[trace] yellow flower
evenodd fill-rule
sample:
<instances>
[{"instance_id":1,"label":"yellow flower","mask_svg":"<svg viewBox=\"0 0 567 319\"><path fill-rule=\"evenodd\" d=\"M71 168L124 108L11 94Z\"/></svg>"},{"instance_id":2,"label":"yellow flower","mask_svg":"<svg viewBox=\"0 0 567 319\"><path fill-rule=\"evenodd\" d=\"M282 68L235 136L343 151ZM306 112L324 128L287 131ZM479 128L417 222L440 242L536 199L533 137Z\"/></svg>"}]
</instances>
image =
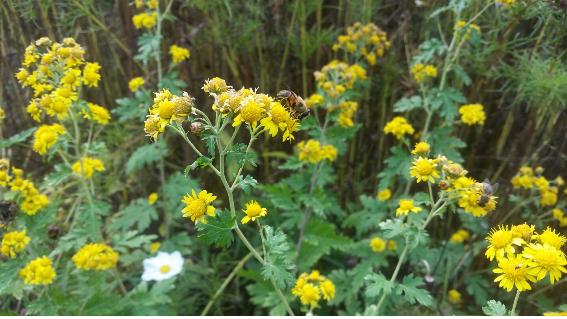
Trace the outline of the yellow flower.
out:
<instances>
[{"instance_id":1,"label":"yellow flower","mask_svg":"<svg viewBox=\"0 0 567 319\"><path fill-rule=\"evenodd\" d=\"M496 0L496 4L499 5L501 5L505 7L513 6L516 2L516 0Z\"/></svg>"},{"instance_id":2,"label":"yellow flower","mask_svg":"<svg viewBox=\"0 0 567 319\"><path fill-rule=\"evenodd\" d=\"M323 295L323 298L327 301L334 299L336 290L336 288L334 284L331 280L327 279L326 279L321 282L319 287Z\"/></svg>"},{"instance_id":3,"label":"yellow flower","mask_svg":"<svg viewBox=\"0 0 567 319\"><path fill-rule=\"evenodd\" d=\"M435 162L434 160L420 157L413 161L413 165L410 169L410 176L417 178L417 183L422 182L429 182L434 183L436 178L439 178L440 176L436 168Z\"/></svg>"},{"instance_id":4,"label":"yellow flower","mask_svg":"<svg viewBox=\"0 0 567 319\"><path fill-rule=\"evenodd\" d=\"M31 240L26 234L25 230L21 231L14 231L5 233L2 239L1 246L1 250L2 254L10 258L15 258L19 252L23 251Z\"/></svg>"},{"instance_id":5,"label":"yellow flower","mask_svg":"<svg viewBox=\"0 0 567 319\"><path fill-rule=\"evenodd\" d=\"M0 109L0 122L2 122L5 118L5 112L3 108L1 106Z\"/></svg>"},{"instance_id":6,"label":"yellow flower","mask_svg":"<svg viewBox=\"0 0 567 319\"><path fill-rule=\"evenodd\" d=\"M20 270L19 274L26 284L33 285L44 285L51 284L56 276L56 274L51 261L47 256L43 256L35 259L28 263L24 268Z\"/></svg>"},{"instance_id":7,"label":"yellow flower","mask_svg":"<svg viewBox=\"0 0 567 319\"><path fill-rule=\"evenodd\" d=\"M247 124L251 125L254 130L257 125L258 121L259 121L265 117L265 111L261 104L253 98L249 98L242 102L242 106L238 114L234 120L233 125L235 127L241 125L242 122L246 122Z\"/></svg>"},{"instance_id":8,"label":"yellow flower","mask_svg":"<svg viewBox=\"0 0 567 319\"><path fill-rule=\"evenodd\" d=\"M391 198L391 196L392 194L390 189L389 188L385 188L387 189L380 190L377 194L376 198L380 201L386 201Z\"/></svg>"},{"instance_id":9,"label":"yellow flower","mask_svg":"<svg viewBox=\"0 0 567 319\"><path fill-rule=\"evenodd\" d=\"M154 242L150 244L150 253L152 253L152 254L157 252L161 246L161 243L159 242Z\"/></svg>"},{"instance_id":10,"label":"yellow flower","mask_svg":"<svg viewBox=\"0 0 567 319\"><path fill-rule=\"evenodd\" d=\"M431 65L426 65L419 63L412 66L410 71L416 81L416 82L420 83L424 81L425 79L429 78L433 78L437 77L437 69L435 66Z\"/></svg>"},{"instance_id":11,"label":"yellow flower","mask_svg":"<svg viewBox=\"0 0 567 319\"><path fill-rule=\"evenodd\" d=\"M408 122L405 118L400 116L396 116L389 122L388 122L384 128L384 132L387 134L391 134L395 136L399 141L402 137L407 134L414 134L414 128Z\"/></svg>"},{"instance_id":12,"label":"yellow flower","mask_svg":"<svg viewBox=\"0 0 567 319\"><path fill-rule=\"evenodd\" d=\"M314 164L324 160L335 161L337 154L337 149L332 145L323 145L318 141L311 139L306 142L304 140L297 145L299 153L298 156L299 160Z\"/></svg>"},{"instance_id":13,"label":"yellow flower","mask_svg":"<svg viewBox=\"0 0 567 319\"><path fill-rule=\"evenodd\" d=\"M534 233L535 227L534 225L529 225L526 223L518 225L513 225L511 228L511 233L512 231L514 237L520 238L527 242L529 242Z\"/></svg>"},{"instance_id":14,"label":"yellow flower","mask_svg":"<svg viewBox=\"0 0 567 319\"><path fill-rule=\"evenodd\" d=\"M422 209L419 207L414 206L413 200L411 199L400 199L399 202L399 206L396 211L396 216L403 216L407 215L411 212L415 213L419 213Z\"/></svg>"},{"instance_id":15,"label":"yellow flower","mask_svg":"<svg viewBox=\"0 0 567 319\"><path fill-rule=\"evenodd\" d=\"M59 124L54 124L52 125L42 125L35 131L34 135L33 150L41 155L45 155L50 148L55 144L60 136L66 133L65 128Z\"/></svg>"},{"instance_id":16,"label":"yellow flower","mask_svg":"<svg viewBox=\"0 0 567 319\"><path fill-rule=\"evenodd\" d=\"M99 73L99 71L101 67L98 63L90 63L90 62L85 65L83 72L83 83L88 86L91 87L98 87L98 82L100 81L101 77Z\"/></svg>"},{"instance_id":17,"label":"yellow flower","mask_svg":"<svg viewBox=\"0 0 567 319\"><path fill-rule=\"evenodd\" d=\"M305 100L307 106L312 108L318 106L322 105L324 102L324 98L322 95L316 94L312 94L310 97Z\"/></svg>"},{"instance_id":18,"label":"yellow flower","mask_svg":"<svg viewBox=\"0 0 567 319\"><path fill-rule=\"evenodd\" d=\"M175 45L171 45L169 51L170 54L172 58L174 64L177 64L187 59L189 59L190 55L190 51L188 49Z\"/></svg>"},{"instance_id":19,"label":"yellow flower","mask_svg":"<svg viewBox=\"0 0 567 319\"><path fill-rule=\"evenodd\" d=\"M370 242L370 247L373 252L381 252L385 250L386 248L386 241L379 237L374 237Z\"/></svg>"},{"instance_id":20,"label":"yellow flower","mask_svg":"<svg viewBox=\"0 0 567 319\"><path fill-rule=\"evenodd\" d=\"M110 112L105 108L99 105L92 103L87 103L88 109L88 111L84 110L82 112L84 117L102 125L107 125L109 122L111 118Z\"/></svg>"},{"instance_id":21,"label":"yellow flower","mask_svg":"<svg viewBox=\"0 0 567 319\"><path fill-rule=\"evenodd\" d=\"M535 276L537 281L542 280L549 272L550 280L552 285L562 277L562 273L567 273L567 269L563 266L567 265L567 260L562 252L558 249L546 243L542 244L529 244L524 250L522 255L531 261L527 264L532 268L528 271L531 275Z\"/></svg>"},{"instance_id":22,"label":"yellow flower","mask_svg":"<svg viewBox=\"0 0 567 319\"><path fill-rule=\"evenodd\" d=\"M136 29L141 29L142 27L147 29L151 29L153 27L157 24L157 14L156 12L149 14L144 12L133 16L132 21Z\"/></svg>"},{"instance_id":23,"label":"yellow flower","mask_svg":"<svg viewBox=\"0 0 567 319\"><path fill-rule=\"evenodd\" d=\"M158 194L154 192L155 193L151 193L148 197L147 201L149 205L151 205L155 204L155 203L158 199Z\"/></svg>"},{"instance_id":24,"label":"yellow flower","mask_svg":"<svg viewBox=\"0 0 567 319\"><path fill-rule=\"evenodd\" d=\"M484 216L489 212L495 210L496 206L496 197L490 196L487 203L483 207L478 203L481 199L481 192L478 187L479 186L475 186L461 191L459 195L458 203L459 207L463 208L465 212L469 213L476 217L480 217Z\"/></svg>"},{"instance_id":25,"label":"yellow flower","mask_svg":"<svg viewBox=\"0 0 567 319\"><path fill-rule=\"evenodd\" d=\"M515 287L520 291L531 290L531 287L528 281L536 282L534 276L529 273L529 268L528 266L529 260L520 255L509 254L508 257L503 257L498 260L498 268L493 269L493 273L500 274L493 282L499 282L499 286L510 292Z\"/></svg>"},{"instance_id":26,"label":"yellow flower","mask_svg":"<svg viewBox=\"0 0 567 319\"><path fill-rule=\"evenodd\" d=\"M397 245L395 241L391 240L389 240L387 246L388 250L393 251L395 251L397 249Z\"/></svg>"},{"instance_id":27,"label":"yellow flower","mask_svg":"<svg viewBox=\"0 0 567 319\"><path fill-rule=\"evenodd\" d=\"M461 121L468 125L474 125L476 124L483 125L485 121L486 117L482 104L468 104L460 107L459 112L461 115Z\"/></svg>"},{"instance_id":28,"label":"yellow flower","mask_svg":"<svg viewBox=\"0 0 567 319\"><path fill-rule=\"evenodd\" d=\"M468 231L464 229L460 229L451 236L450 241L452 243L462 243L470 238L470 234Z\"/></svg>"},{"instance_id":29,"label":"yellow flower","mask_svg":"<svg viewBox=\"0 0 567 319\"><path fill-rule=\"evenodd\" d=\"M23 202L22 202L20 207L23 212L30 216L34 215L49 204L49 200L47 196L43 194L33 194L35 195L25 197Z\"/></svg>"},{"instance_id":30,"label":"yellow flower","mask_svg":"<svg viewBox=\"0 0 567 319\"><path fill-rule=\"evenodd\" d=\"M78 69L70 68L66 70L66 71L61 79L61 85L68 86L74 89L81 85L81 71Z\"/></svg>"},{"instance_id":31,"label":"yellow flower","mask_svg":"<svg viewBox=\"0 0 567 319\"><path fill-rule=\"evenodd\" d=\"M540 205L543 207L554 206L557 202L558 198L557 193L558 189L554 187L550 187L550 188L540 190Z\"/></svg>"},{"instance_id":32,"label":"yellow flower","mask_svg":"<svg viewBox=\"0 0 567 319\"><path fill-rule=\"evenodd\" d=\"M139 88L145 84L145 81L143 77L135 77L129 81L128 85L131 92L136 92Z\"/></svg>"},{"instance_id":33,"label":"yellow flower","mask_svg":"<svg viewBox=\"0 0 567 319\"><path fill-rule=\"evenodd\" d=\"M422 142L417 143L411 153L414 155L423 155L427 154L430 150L430 145L426 142L420 141Z\"/></svg>"},{"instance_id":34,"label":"yellow flower","mask_svg":"<svg viewBox=\"0 0 567 319\"><path fill-rule=\"evenodd\" d=\"M545 231L542 233L535 236L534 236L537 240L543 244L547 244L559 250L560 250L562 246L566 243L567 239L566 237L556 233L552 228L548 227L547 227Z\"/></svg>"},{"instance_id":35,"label":"yellow flower","mask_svg":"<svg viewBox=\"0 0 567 319\"><path fill-rule=\"evenodd\" d=\"M545 316L567 316L567 312L546 312L542 314Z\"/></svg>"},{"instance_id":36,"label":"yellow flower","mask_svg":"<svg viewBox=\"0 0 567 319\"><path fill-rule=\"evenodd\" d=\"M246 204L246 208L242 211L246 214L241 221L244 225L250 221L254 221L258 218L266 216L268 212L266 208L261 207L261 205L257 202L252 200Z\"/></svg>"},{"instance_id":37,"label":"yellow flower","mask_svg":"<svg viewBox=\"0 0 567 319\"><path fill-rule=\"evenodd\" d=\"M489 243L485 255L489 260L493 260L496 257L497 260L501 259L507 254L514 254L516 250L515 251L514 245L520 246L525 242L522 238L514 237L514 233L506 226L500 225L497 229L493 228L489 234L486 239Z\"/></svg>"},{"instance_id":38,"label":"yellow flower","mask_svg":"<svg viewBox=\"0 0 567 319\"><path fill-rule=\"evenodd\" d=\"M462 302L462 297L460 292L455 289L451 289L448 293L448 300L453 304L458 304Z\"/></svg>"},{"instance_id":39,"label":"yellow flower","mask_svg":"<svg viewBox=\"0 0 567 319\"><path fill-rule=\"evenodd\" d=\"M72 258L72 260L77 268L83 270L105 270L116 267L120 255L109 246L101 243L92 243L83 246Z\"/></svg>"},{"instance_id":40,"label":"yellow flower","mask_svg":"<svg viewBox=\"0 0 567 319\"><path fill-rule=\"evenodd\" d=\"M154 141L158 139L159 134L164 132L165 128L165 123L162 123L159 116L155 115L148 115L144 123L144 130L147 136L150 136Z\"/></svg>"},{"instance_id":41,"label":"yellow flower","mask_svg":"<svg viewBox=\"0 0 567 319\"><path fill-rule=\"evenodd\" d=\"M320 289L312 284L308 283L310 284L305 284L302 288L300 292L300 300L303 305L308 305L312 308L316 308L321 297Z\"/></svg>"},{"instance_id":42,"label":"yellow flower","mask_svg":"<svg viewBox=\"0 0 567 319\"><path fill-rule=\"evenodd\" d=\"M100 159L87 156L76 162L72 165L72 169L75 174L83 177L87 179L92 178L94 172L101 172L105 171L105 167L103 162Z\"/></svg>"},{"instance_id":43,"label":"yellow flower","mask_svg":"<svg viewBox=\"0 0 567 319\"><path fill-rule=\"evenodd\" d=\"M455 27L455 30L463 30L461 31L462 35L464 33L463 39L468 40L475 31L477 33L475 34L480 34L480 27L474 23L470 23L467 27L467 22L460 19Z\"/></svg>"},{"instance_id":44,"label":"yellow flower","mask_svg":"<svg viewBox=\"0 0 567 319\"><path fill-rule=\"evenodd\" d=\"M229 90L229 88L227 85L225 80L218 77L214 77L214 78L205 81L205 83L202 88L206 93L215 94L220 94Z\"/></svg>"},{"instance_id":45,"label":"yellow flower","mask_svg":"<svg viewBox=\"0 0 567 319\"><path fill-rule=\"evenodd\" d=\"M186 206L182 209L183 217L190 218L193 222L197 223L199 222L205 224L207 223L205 215L211 216L215 217L215 208L211 204L217 197L203 189L197 196L195 190L192 190L192 195L187 194L182 201Z\"/></svg>"}]
</instances>

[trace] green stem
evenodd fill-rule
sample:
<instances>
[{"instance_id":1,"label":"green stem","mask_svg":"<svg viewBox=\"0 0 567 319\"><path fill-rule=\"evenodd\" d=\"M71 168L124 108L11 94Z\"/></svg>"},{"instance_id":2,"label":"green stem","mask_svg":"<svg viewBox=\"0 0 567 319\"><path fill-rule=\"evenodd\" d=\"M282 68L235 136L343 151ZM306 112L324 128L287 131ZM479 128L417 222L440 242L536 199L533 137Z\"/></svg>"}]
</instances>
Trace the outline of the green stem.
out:
<instances>
[{"instance_id":1,"label":"green stem","mask_svg":"<svg viewBox=\"0 0 567 319\"><path fill-rule=\"evenodd\" d=\"M510 314L510 316L514 316L516 315L515 312L517 304L519 297L519 296L521 292L522 291L518 290L517 291L513 304Z\"/></svg>"}]
</instances>

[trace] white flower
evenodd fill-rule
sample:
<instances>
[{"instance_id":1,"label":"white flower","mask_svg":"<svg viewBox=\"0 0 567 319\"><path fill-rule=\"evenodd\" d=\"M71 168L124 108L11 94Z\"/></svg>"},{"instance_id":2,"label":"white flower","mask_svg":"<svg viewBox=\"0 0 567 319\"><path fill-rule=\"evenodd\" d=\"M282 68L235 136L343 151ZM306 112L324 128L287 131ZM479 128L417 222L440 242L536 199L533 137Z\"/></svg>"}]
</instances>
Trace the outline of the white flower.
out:
<instances>
[{"instance_id":1,"label":"white flower","mask_svg":"<svg viewBox=\"0 0 567 319\"><path fill-rule=\"evenodd\" d=\"M144 281L152 281L150 280L161 281L170 278L178 274L182 271L184 260L179 251L176 251L172 253L160 252L154 257L146 259L143 262L144 273L142 275L141 279Z\"/></svg>"}]
</instances>

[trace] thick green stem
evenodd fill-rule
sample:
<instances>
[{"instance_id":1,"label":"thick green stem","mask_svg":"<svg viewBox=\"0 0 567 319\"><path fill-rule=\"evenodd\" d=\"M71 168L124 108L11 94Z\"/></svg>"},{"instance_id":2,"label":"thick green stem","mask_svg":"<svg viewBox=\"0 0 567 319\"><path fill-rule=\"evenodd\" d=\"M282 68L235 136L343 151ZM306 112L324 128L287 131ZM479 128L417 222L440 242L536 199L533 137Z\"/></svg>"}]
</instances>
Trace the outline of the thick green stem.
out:
<instances>
[{"instance_id":1,"label":"thick green stem","mask_svg":"<svg viewBox=\"0 0 567 319\"><path fill-rule=\"evenodd\" d=\"M517 291L513 304L512 308L510 312L510 316L515 316L516 314L515 312L517 304L519 297L519 296L521 292L522 291L518 290Z\"/></svg>"}]
</instances>

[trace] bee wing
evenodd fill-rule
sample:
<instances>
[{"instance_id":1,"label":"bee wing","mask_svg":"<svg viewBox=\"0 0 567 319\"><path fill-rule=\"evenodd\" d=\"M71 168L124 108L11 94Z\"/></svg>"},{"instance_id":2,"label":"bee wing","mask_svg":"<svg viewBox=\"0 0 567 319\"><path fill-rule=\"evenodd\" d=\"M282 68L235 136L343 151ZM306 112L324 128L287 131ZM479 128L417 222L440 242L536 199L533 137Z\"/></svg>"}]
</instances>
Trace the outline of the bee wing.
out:
<instances>
[{"instance_id":1,"label":"bee wing","mask_svg":"<svg viewBox=\"0 0 567 319\"><path fill-rule=\"evenodd\" d=\"M492 185L493 194L494 193L496 193L497 189L498 191L499 183L496 183Z\"/></svg>"}]
</instances>

